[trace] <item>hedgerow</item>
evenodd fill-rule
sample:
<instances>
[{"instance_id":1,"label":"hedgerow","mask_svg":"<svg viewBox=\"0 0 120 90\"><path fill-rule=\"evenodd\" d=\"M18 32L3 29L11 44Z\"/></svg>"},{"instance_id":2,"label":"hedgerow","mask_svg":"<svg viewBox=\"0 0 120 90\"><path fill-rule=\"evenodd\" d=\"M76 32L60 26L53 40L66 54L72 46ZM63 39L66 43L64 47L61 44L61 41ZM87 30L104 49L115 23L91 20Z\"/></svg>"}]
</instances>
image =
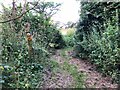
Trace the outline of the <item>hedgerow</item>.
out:
<instances>
[{"instance_id":1,"label":"hedgerow","mask_svg":"<svg viewBox=\"0 0 120 90\"><path fill-rule=\"evenodd\" d=\"M46 11L37 12L35 11L39 9L33 8L35 9L24 14L25 15L17 19L9 21L10 22L3 23L1 29L2 27L2 47L3 47L1 52L2 58L2 63L0 64L0 68L2 72L2 75L0 79L3 88L34 88L38 86L42 85L43 77L47 68L50 68L50 60L49 60L51 53L51 51L54 52L54 49L57 48L61 48L64 46L64 42L61 35L54 24L51 21L51 16L47 15L46 16ZM2 20L7 20L11 19L12 16L9 16L11 13L13 9L11 7L7 8L3 7L4 12L2 16ZM49 2L40 2L40 4L36 7L43 8L44 6L44 10L46 7L47 9L51 8L55 9L54 8L54 6L58 4L56 4ZM20 15L22 11L21 12L22 8L21 5L17 7L16 8L17 11L15 13L16 17ZM28 9L31 7L27 6ZM55 7L56 9L57 7L57 6ZM53 11L49 12L52 13L52 12Z\"/></svg>"},{"instance_id":2,"label":"hedgerow","mask_svg":"<svg viewBox=\"0 0 120 90\"><path fill-rule=\"evenodd\" d=\"M93 2L82 2L82 11L81 18L78 24L76 33L74 37L75 38L75 42L74 49L76 53L76 56L80 57L84 59L88 59L88 57L90 61L97 66L97 70L98 70L104 74L102 75L110 75L115 81L119 81L120 73L120 39L119 41L120 34L120 30L118 24L116 26L115 22L118 23L119 23L118 19L119 11L118 13L116 8L116 12L107 7L110 5L112 6L113 5L114 7L114 4L119 5L119 3L110 3L110 4L99 2L101 3ZM113 12L111 16L107 16L106 13L107 11L108 10L110 10L109 13ZM100 8L101 12L97 11L98 8L99 10ZM90 11L93 13L88 13L88 11ZM106 9L104 8L107 8L107 10ZM97 16L100 15L99 17ZM94 3L94 7L93 5ZM95 12L92 12L93 11Z\"/></svg>"}]
</instances>

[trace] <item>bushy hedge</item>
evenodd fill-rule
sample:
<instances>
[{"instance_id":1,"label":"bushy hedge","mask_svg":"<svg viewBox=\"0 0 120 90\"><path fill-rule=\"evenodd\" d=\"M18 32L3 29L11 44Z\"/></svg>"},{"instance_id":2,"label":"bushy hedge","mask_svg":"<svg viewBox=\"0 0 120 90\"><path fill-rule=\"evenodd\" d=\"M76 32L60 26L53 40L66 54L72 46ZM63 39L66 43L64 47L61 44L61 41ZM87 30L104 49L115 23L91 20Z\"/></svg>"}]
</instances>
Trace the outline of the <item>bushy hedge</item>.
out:
<instances>
[{"instance_id":1,"label":"bushy hedge","mask_svg":"<svg viewBox=\"0 0 120 90\"><path fill-rule=\"evenodd\" d=\"M82 58L86 58L85 59L89 58L89 60L99 68L96 68L104 74L104 75L108 75L112 76L113 79L118 80L119 80L120 72L120 39L119 41L120 34L118 30L116 30L114 26L109 25L108 27L103 33L99 34L99 32L97 32L93 27L93 29L90 34L87 34L87 35L83 32L77 31L75 36L76 40L75 48L76 54L77 55Z\"/></svg>"},{"instance_id":2,"label":"bushy hedge","mask_svg":"<svg viewBox=\"0 0 120 90\"><path fill-rule=\"evenodd\" d=\"M113 78L119 81L120 73L120 38L119 40L120 34L120 25L119 27L120 19L120 11L118 8L120 4L120 3L112 2L82 2L81 0L80 5L81 11L80 15L80 19L77 26L77 30L75 36L75 43L74 47L75 49L76 55L84 59L88 59L99 68L96 69L100 71L105 75L109 75ZM114 7L117 6L116 8Z\"/></svg>"},{"instance_id":3,"label":"bushy hedge","mask_svg":"<svg viewBox=\"0 0 120 90\"><path fill-rule=\"evenodd\" d=\"M46 17L43 13L42 15L36 14L37 15L32 14L32 12L28 13L23 19L23 23L28 22L26 21L30 21L31 27L31 29L30 29L33 34L33 36L35 39L34 43L35 42L39 44L43 46L41 47L44 47L49 50L51 48L63 48L65 45L65 43L62 37L62 36L57 28L57 26L55 26L52 22L50 17L46 18L44 17Z\"/></svg>"},{"instance_id":4,"label":"bushy hedge","mask_svg":"<svg viewBox=\"0 0 120 90\"><path fill-rule=\"evenodd\" d=\"M34 10L28 12L22 17L18 19L8 22L2 24L2 42L2 53L1 51L2 59L2 64L0 64L0 70L2 71L2 75L0 79L0 85L2 82L2 87L7 88L9 87L14 88L35 88L39 83L39 86L41 81L42 83L44 71L48 68L50 68L50 59L49 61L50 55L50 51L53 51L53 49L58 48L62 48L64 45L65 44L63 40L61 35L54 24L51 21L51 17L47 16L47 19L45 13L45 12L40 13L36 13ZM31 54L29 54L28 45L27 39L25 31L25 25L26 23L30 23L30 30L29 30L32 36L32 50ZM6 20L11 19L9 16L12 11L11 12L11 8L6 9L4 6L4 12L2 16L2 20ZM18 11L22 9L21 8L17 8L18 12L17 10L16 15L18 15L21 13Z\"/></svg>"}]
</instances>

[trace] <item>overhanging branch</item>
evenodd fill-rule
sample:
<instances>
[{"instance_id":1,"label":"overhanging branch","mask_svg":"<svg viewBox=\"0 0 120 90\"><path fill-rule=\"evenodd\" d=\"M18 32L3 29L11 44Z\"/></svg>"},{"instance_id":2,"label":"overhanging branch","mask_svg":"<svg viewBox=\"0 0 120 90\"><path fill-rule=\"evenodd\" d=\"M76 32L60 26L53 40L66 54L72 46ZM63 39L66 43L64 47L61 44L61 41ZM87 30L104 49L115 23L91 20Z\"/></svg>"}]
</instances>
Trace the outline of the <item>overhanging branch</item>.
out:
<instances>
[{"instance_id":1,"label":"overhanging branch","mask_svg":"<svg viewBox=\"0 0 120 90\"><path fill-rule=\"evenodd\" d=\"M23 14L25 14L36 7L38 5L38 1L32 8L26 11L19 16L8 20L2 21L0 21L0 23L6 23L20 18L23 16L25 15Z\"/></svg>"}]
</instances>

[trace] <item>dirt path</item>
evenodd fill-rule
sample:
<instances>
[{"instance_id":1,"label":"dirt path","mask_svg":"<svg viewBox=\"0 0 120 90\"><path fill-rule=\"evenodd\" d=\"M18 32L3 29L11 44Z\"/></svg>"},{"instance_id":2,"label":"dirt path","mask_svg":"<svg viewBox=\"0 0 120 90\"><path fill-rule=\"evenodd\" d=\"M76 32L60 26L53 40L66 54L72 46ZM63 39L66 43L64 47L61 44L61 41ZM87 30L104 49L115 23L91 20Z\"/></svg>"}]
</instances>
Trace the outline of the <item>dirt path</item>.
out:
<instances>
[{"instance_id":1,"label":"dirt path","mask_svg":"<svg viewBox=\"0 0 120 90\"><path fill-rule=\"evenodd\" d=\"M102 74L101 74L96 71L95 72L95 67L89 63L79 59L74 58L72 59L68 62L76 66L77 66L79 72L81 72L86 74L85 86L88 88L117 88L117 84L112 84L112 81L110 77L102 77Z\"/></svg>"},{"instance_id":2,"label":"dirt path","mask_svg":"<svg viewBox=\"0 0 120 90\"><path fill-rule=\"evenodd\" d=\"M64 71L63 72L60 68L57 72L50 74L47 76L45 76L46 80L44 83L42 88L68 88L72 85L73 79L71 76L72 75L70 75Z\"/></svg>"},{"instance_id":3,"label":"dirt path","mask_svg":"<svg viewBox=\"0 0 120 90\"><path fill-rule=\"evenodd\" d=\"M42 88L73 88L71 86L73 85L74 81L73 77L66 71L64 70L60 67L61 63L58 61L60 60L64 59L63 58L57 55L57 52L56 55L52 56L51 58L52 62L56 63L55 62L59 65L56 65L54 68L54 70L50 71L47 70L47 72L44 77L44 81L42 86L39 87Z\"/></svg>"},{"instance_id":4,"label":"dirt path","mask_svg":"<svg viewBox=\"0 0 120 90\"><path fill-rule=\"evenodd\" d=\"M77 68L77 70L79 73L83 73L86 77L84 81L84 86L87 88L117 88L117 84L112 84L112 80L108 77L102 77L102 75L96 71L95 70L95 66L91 65L89 62L82 60L74 58L71 57L68 51L63 52L66 54L63 56L61 56L61 52L59 49L54 56L52 57L52 61L53 60L59 64L61 66L67 61L68 64L71 65L76 66ZM44 88L67 88L69 87L74 88L74 85L72 85L76 83L74 82L76 82L71 74L58 67L56 71L57 72L52 72L51 74L47 74L49 75L44 78L46 78L46 82L45 80L43 87L44 85ZM65 58L68 57L70 58Z\"/></svg>"}]
</instances>

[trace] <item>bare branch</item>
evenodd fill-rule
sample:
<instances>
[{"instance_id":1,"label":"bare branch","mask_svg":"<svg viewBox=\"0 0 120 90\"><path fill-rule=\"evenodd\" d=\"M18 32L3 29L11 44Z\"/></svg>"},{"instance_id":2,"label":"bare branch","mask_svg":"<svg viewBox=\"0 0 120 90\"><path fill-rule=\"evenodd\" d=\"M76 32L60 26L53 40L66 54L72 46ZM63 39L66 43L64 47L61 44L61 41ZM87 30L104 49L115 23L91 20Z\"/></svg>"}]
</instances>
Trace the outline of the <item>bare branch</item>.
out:
<instances>
[{"instance_id":1,"label":"bare branch","mask_svg":"<svg viewBox=\"0 0 120 90\"><path fill-rule=\"evenodd\" d=\"M0 23L6 23L20 18L23 16L25 15L23 14L25 14L36 7L38 5L38 1L31 9L27 10L24 12L19 16L5 21L0 21Z\"/></svg>"}]
</instances>

